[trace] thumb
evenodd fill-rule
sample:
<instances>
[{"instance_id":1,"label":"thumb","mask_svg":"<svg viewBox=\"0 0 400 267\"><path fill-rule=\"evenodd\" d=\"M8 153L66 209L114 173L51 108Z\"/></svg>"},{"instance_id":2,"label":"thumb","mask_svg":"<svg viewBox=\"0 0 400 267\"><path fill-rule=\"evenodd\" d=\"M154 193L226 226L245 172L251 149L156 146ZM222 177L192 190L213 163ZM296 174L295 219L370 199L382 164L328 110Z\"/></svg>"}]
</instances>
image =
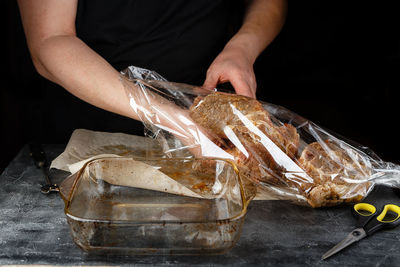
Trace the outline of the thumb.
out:
<instances>
[{"instance_id":1,"label":"thumb","mask_svg":"<svg viewBox=\"0 0 400 267\"><path fill-rule=\"evenodd\" d=\"M207 74L206 79L203 85L204 88L209 90L213 90L217 86L219 77L218 76L218 75L213 72L207 71Z\"/></svg>"}]
</instances>

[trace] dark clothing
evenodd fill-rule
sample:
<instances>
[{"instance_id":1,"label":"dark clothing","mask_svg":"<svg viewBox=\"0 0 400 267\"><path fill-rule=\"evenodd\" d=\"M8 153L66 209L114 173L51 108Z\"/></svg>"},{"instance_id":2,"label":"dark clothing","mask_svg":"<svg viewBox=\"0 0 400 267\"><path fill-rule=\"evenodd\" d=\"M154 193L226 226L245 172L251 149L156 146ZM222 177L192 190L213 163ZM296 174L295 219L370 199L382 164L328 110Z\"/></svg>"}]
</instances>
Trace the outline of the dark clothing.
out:
<instances>
[{"instance_id":1,"label":"dark clothing","mask_svg":"<svg viewBox=\"0 0 400 267\"><path fill-rule=\"evenodd\" d=\"M157 71L168 80L193 84L203 84L207 68L222 49L240 23L240 6L237 1L227 0L175 0L171 1L151 0L79 0L76 20L77 36L118 70L122 70L128 66L133 65ZM142 123L107 112L92 106L71 95L64 89L47 81L43 81L44 98L42 107L46 110L43 121L46 131L42 132L43 139L47 142L66 142L75 128L83 128L100 131L123 132L134 134L143 134Z\"/></svg>"},{"instance_id":2,"label":"dark clothing","mask_svg":"<svg viewBox=\"0 0 400 267\"><path fill-rule=\"evenodd\" d=\"M166 1L154 0L138 1L116 0L110 1L84 0L79 2L76 23L78 37L82 40L114 66L117 70L121 70L130 65L140 66L157 71L167 79L179 82L203 83L205 76L205 71L217 54L221 51L231 35L228 30L232 6L236 2L231 0L206 0L196 1L180 0Z\"/></svg>"}]
</instances>

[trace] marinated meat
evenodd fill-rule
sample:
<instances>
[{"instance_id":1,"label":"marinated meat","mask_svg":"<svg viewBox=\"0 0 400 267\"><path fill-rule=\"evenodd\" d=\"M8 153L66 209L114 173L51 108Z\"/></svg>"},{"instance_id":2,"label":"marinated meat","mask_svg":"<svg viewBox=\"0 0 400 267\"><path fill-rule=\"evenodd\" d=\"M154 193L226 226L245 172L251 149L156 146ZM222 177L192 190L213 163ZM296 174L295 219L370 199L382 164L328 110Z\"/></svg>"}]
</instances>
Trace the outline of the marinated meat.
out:
<instances>
[{"instance_id":1,"label":"marinated meat","mask_svg":"<svg viewBox=\"0 0 400 267\"><path fill-rule=\"evenodd\" d=\"M262 181L274 184L283 184L281 175L283 168L277 164L265 145L261 141L262 138L268 138L285 153L291 158L295 158L297 154L299 143L299 136L295 128L291 125L287 124L283 124L278 121L274 122L272 118L259 101L244 96L227 94L216 92L203 97L197 97L190 109L190 115L196 123L209 130L220 137L233 143L235 147L228 151L234 156L238 164L250 178L258 181Z\"/></svg>"},{"instance_id":2,"label":"marinated meat","mask_svg":"<svg viewBox=\"0 0 400 267\"><path fill-rule=\"evenodd\" d=\"M313 180L313 183L305 182L297 185L300 190L306 197L309 203L312 207L331 206L336 205L342 202L358 202L366 195L370 188L371 183L367 181L363 182L367 177L371 175L371 169L366 166L354 151L349 152L328 140L322 144L315 142L308 145L303 151L300 157L299 162L301 166ZM361 180L360 182L352 183L352 180Z\"/></svg>"},{"instance_id":3,"label":"marinated meat","mask_svg":"<svg viewBox=\"0 0 400 267\"><path fill-rule=\"evenodd\" d=\"M220 93L213 93L204 97L197 97L190 109L190 115L196 123L209 130L221 138L230 141L231 147L226 150L234 156L239 167L244 175L256 182L262 181L276 185L285 184L296 187L305 196L312 207L331 206L344 202L358 202L365 196L371 187L371 183L361 181L371 175L371 170L363 163L359 154L352 150L347 151L330 141L322 143L314 142L305 147L300 157L296 159L299 145L299 136L295 127L289 124L283 124L272 117L257 100L242 96ZM300 178L296 179L287 179L283 174L287 171L284 167L279 165L271 154L265 142L265 138L269 139L294 161L298 163L311 179ZM359 180L356 184L351 180Z\"/></svg>"},{"instance_id":4,"label":"marinated meat","mask_svg":"<svg viewBox=\"0 0 400 267\"><path fill-rule=\"evenodd\" d=\"M190 109L190 115L195 122L204 127L210 130L214 133L220 136L224 136L224 130L225 126L229 126L234 127L243 125L243 123L235 112L235 109L245 116L251 121L257 125L264 121L270 121L267 111L265 111L260 102L254 99L238 95L227 94L216 92L203 97L200 96L195 99Z\"/></svg>"}]
</instances>

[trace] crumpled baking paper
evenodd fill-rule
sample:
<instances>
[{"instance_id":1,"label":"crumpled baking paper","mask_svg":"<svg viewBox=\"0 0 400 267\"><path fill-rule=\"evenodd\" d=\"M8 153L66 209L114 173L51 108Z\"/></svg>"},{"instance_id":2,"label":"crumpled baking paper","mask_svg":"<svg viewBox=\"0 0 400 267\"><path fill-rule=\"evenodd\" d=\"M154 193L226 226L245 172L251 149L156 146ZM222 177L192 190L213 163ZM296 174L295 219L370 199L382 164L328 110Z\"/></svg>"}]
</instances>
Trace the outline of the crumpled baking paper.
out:
<instances>
[{"instance_id":1,"label":"crumpled baking paper","mask_svg":"<svg viewBox=\"0 0 400 267\"><path fill-rule=\"evenodd\" d=\"M69 172L73 174L80 170L88 161L98 158L111 157L163 157L162 149L157 140L148 137L144 137L119 133L97 132L84 129L76 129L73 133L66 147L65 151L52 161L50 168L53 168ZM195 197L200 197L199 195L187 188L168 176L144 163L140 162L136 166L147 172L143 177L157 177L157 183L148 183L156 180L152 179L142 179L134 181L119 180L114 177L109 181L105 181L112 184L124 186L129 186L146 189L183 195ZM257 193L255 200L275 200L276 198L272 197L270 192L260 189Z\"/></svg>"}]
</instances>

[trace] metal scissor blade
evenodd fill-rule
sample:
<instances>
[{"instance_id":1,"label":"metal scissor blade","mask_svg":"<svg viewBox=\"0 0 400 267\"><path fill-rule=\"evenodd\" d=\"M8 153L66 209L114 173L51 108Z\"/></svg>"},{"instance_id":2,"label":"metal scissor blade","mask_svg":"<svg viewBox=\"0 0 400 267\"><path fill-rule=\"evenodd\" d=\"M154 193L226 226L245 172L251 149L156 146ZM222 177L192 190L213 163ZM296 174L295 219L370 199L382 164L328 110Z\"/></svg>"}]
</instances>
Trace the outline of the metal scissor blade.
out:
<instances>
[{"instance_id":1,"label":"metal scissor blade","mask_svg":"<svg viewBox=\"0 0 400 267\"><path fill-rule=\"evenodd\" d=\"M362 228L358 228L354 230L349 234L348 234L346 238L336 245L331 249L325 253L322 257L323 261L324 260L333 255L352 244L360 240L365 237L366 237L366 233L364 229Z\"/></svg>"}]
</instances>

